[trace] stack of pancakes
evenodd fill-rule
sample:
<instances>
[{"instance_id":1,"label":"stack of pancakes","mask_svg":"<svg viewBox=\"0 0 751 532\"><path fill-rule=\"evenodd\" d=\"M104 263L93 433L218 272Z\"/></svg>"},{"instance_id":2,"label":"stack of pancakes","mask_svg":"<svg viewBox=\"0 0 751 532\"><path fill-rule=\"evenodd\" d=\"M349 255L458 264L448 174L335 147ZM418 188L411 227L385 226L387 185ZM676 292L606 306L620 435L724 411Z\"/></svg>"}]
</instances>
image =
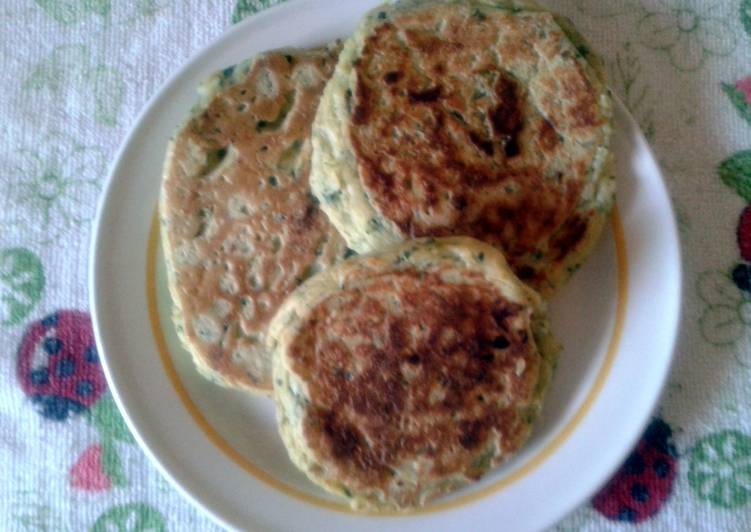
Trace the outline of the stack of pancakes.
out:
<instances>
[{"instance_id":1,"label":"stack of pancakes","mask_svg":"<svg viewBox=\"0 0 751 532\"><path fill-rule=\"evenodd\" d=\"M321 487L348 498L354 508L407 510L475 480L516 452L526 441L550 381L559 348L549 330L543 297L549 297L585 260L599 236L615 196L610 147L612 108L599 64L570 22L527 2L479 0L411 0L384 5L367 14L351 38L319 49L271 51L217 74L201 87L202 100L169 146L160 209L176 327L203 374L221 384L275 397L281 436L293 462Z\"/></svg>"}]
</instances>

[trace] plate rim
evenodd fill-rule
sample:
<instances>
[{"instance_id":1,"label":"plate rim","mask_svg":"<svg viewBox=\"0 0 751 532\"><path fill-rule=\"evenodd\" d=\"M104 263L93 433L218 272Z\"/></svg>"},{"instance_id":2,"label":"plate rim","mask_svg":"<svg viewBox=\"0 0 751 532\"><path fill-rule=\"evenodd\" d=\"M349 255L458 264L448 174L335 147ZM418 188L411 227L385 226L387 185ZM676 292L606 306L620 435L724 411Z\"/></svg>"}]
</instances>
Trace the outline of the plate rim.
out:
<instances>
[{"instance_id":1,"label":"plate rim","mask_svg":"<svg viewBox=\"0 0 751 532\"><path fill-rule=\"evenodd\" d=\"M158 213L156 208L150 225L146 255L146 293L150 330L164 373L192 420L219 451L247 473L269 487L307 504L335 512L361 516L392 517L417 516L458 510L489 497L496 496L540 467L555 454L556 450L566 443L586 417L606 385L619 352L628 308L628 277L629 273L625 234L619 210L616 204L608 218L610 230L614 238L614 253L616 257L616 277L617 293L613 328L608 339L604 358L597 365L594 378L587 388L585 395L561 426L551 433L544 445L505 475L489 484L450 500L435 502L407 513L386 511L382 512L370 511L359 512L338 501L330 501L307 493L274 477L251 459L244 457L241 452L226 439L196 403L175 364L175 357L165 337L165 323L168 317L163 318L160 312L157 263L160 259L161 237L159 230Z\"/></svg>"},{"instance_id":2,"label":"plate rim","mask_svg":"<svg viewBox=\"0 0 751 532\"><path fill-rule=\"evenodd\" d=\"M101 354L103 368L113 397L140 447L164 477L168 479L182 495L221 525L230 528L234 526L187 489L173 474L146 442L120 393L102 341L103 335L99 315L105 304L99 300L103 293L99 288L101 263L99 259L100 242L104 237L105 228L103 222L106 211L112 208L114 183L125 154L135 135L147 122L152 110L189 67L198 63L224 42L273 16L284 16L283 11L292 11L302 4L317 4L319 0L298 0L276 5L252 16L224 32L196 52L173 72L148 100L132 124L109 167L105 184L98 203L89 251L88 278L89 299L96 342ZM677 261L673 264L675 275L672 298L674 302L675 312L667 324L670 349L665 356L659 386L654 386L649 401L651 409L643 414L640 430L633 432L631 441L622 444L621 460L613 463L611 470L600 473L601 480L588 490L588 495L579 498L580 503L597 490L609 477L627 455L643 432L662 393L673 362L682 314L681 298L683 271L680 244L673 206L668 193L665 178L649 145L630 114L619 100L618 102L630 126L654 164L658 175L656 184L664 195L671 225L668 229L676 252ZM550 522L557 520L576 507L571 507L562 514L551 517ZM629 276L627 285L632 284Z\"/></svg>"}]
</instances>

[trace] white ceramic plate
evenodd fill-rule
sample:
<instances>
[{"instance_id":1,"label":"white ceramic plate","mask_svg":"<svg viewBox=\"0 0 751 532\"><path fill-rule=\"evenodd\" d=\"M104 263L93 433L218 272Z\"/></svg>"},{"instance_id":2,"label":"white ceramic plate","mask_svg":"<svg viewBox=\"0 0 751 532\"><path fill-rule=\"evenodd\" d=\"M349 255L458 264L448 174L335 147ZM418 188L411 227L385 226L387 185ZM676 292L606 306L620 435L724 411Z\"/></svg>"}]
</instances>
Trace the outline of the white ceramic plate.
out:
<instances>
[{"instance_id":1,"label":"white ceramic plate","mask_svg":"<svg viewBox=\"0 0 751 532\"><path fill-rule=\"evenodd\" d=\"M621 104L617 106L615 147L618 182L618 209L593 256L551 304L552 325L565 348L541 419L529 443L519 455L474 486L434 502L418 514L403 516L359 516L312 484L290 463L276 430L272 401L216 387L199 376L176 338L169 316L170 304L154 218L166 142L195 100L195 86L211 73L261 51L284 46L309 46L347 35L374 0L335 2L327 0L299 0L272 8L236 26L194 58L158 92L141 115L117 157L99 210L91 255L90 290L96 337L112 392L138 442L160 469L187 497L227 527L260 530L497 530L500 522L506 530L537 530L552 524L593 494L625 457L647 423L668 371L678 322L681 279L678 242L672 210L660 172L642 135Z\"/></svg>"}]
</instances>

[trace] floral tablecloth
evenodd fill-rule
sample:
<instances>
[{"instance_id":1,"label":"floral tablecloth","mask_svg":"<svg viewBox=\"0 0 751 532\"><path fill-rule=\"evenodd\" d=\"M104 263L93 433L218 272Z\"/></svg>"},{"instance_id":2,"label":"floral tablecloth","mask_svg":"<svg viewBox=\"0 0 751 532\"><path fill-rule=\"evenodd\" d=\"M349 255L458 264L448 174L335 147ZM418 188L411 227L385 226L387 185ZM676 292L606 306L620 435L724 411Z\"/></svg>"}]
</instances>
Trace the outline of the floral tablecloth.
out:
<instances>
[{"instance_id":1,"label":"floral tablecloth","mask_svg":"<svg viewBox=\"0 0 751 532\"><path fill-rule=\"evenodd\" d=\"M232 24L277 2L268 0L5 0L0 7L1 94L0 189L0 472L0 531L213 530L217 527L187 502L159 475L133 441L114 404L101 371L87 307L87 263L91 224L108 165L136 114L168 75ZM639 121L664 168L680 225L685 276L682 331L670 380L662 401L640 443L609 485L556 526L555 530L751 530L751 205L751 0L550 0L547 4L572 18L606 59L612 86Z\"/></svg>"}]
</instances>

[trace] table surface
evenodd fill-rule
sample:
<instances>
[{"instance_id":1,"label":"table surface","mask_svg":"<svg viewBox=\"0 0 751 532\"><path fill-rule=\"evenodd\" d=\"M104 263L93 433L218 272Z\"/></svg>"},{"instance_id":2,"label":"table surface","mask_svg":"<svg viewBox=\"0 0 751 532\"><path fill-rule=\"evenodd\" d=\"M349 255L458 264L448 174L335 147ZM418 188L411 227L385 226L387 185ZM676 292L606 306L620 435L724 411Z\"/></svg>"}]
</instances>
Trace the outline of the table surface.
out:
<instances>
[{"instance_id":1,"label":"table surface","mask_svg":"<svg viewBox=\"0 0 751 532\"><path fill-rule=\"evenodd\" d=\"M215 526L163 480L129 435L107 389L93 344L87 294L87 263L91 224L108 165L134 119L151 94L194 53L243 18L278 2L273 0L6 0L1 8L0 55L2 66L0 169L0 431L0 530L10 530L175 530L216 530ZM645 530L750 530L751 524L751 211L745 207L751 199L751 0L550 0L548 4L572 19L606 61L612 87L631 110L650 141L665 172L679 222L685 279L682 329L671 376L655 418L626 464L597 496L556 526L556 530L631 530L635 525ZM63 349L67 359L54 358Z\"/></svg>"}]
</instances>

